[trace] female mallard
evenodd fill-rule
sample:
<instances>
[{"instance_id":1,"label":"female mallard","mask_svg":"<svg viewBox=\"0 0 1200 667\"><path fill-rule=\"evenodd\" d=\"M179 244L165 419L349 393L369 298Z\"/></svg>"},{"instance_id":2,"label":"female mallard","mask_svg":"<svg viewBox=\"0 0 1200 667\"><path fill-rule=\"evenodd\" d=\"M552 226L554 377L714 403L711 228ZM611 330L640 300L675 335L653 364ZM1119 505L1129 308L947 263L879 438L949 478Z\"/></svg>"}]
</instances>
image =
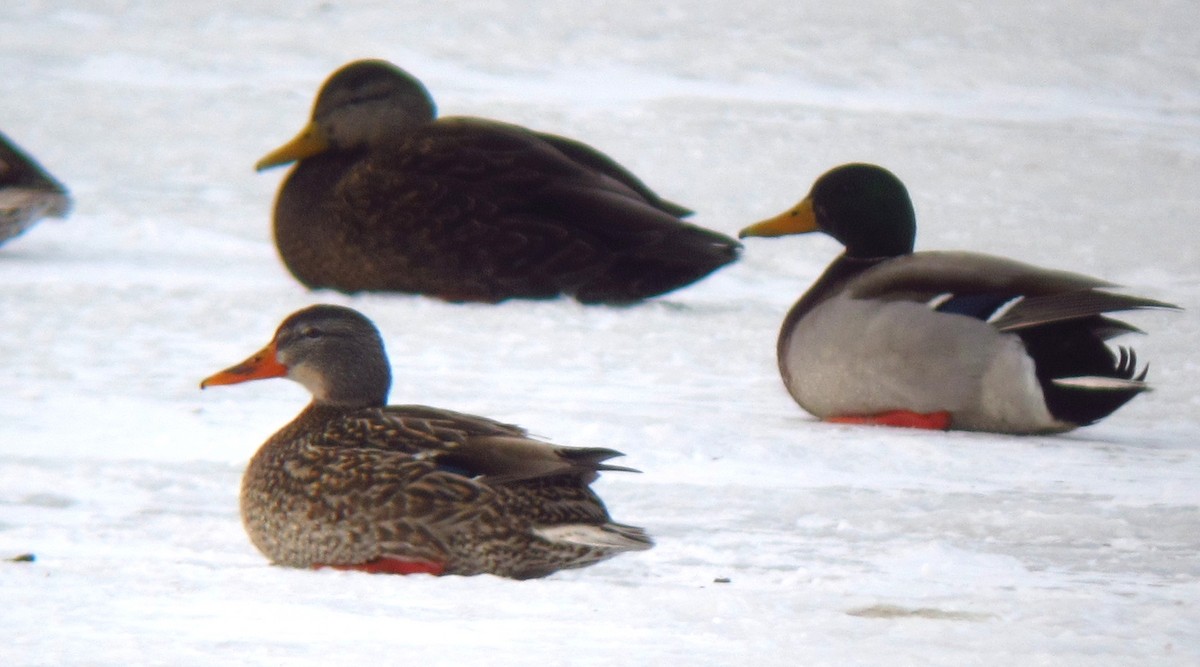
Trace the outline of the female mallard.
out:
<instances>
[{"instance_id":1,"label":"female mallard","mask_svg":"<svg viewBox=\"0 0 1200 667\"><path fill-rule=\"evenodd\" d=\"M314 400L299 416L265 442L250 462L242 482L241 512L244 525L254 545L276 564L294 567L328 566L374 572L472 575L486 573L521 579L545 576L563 568L583 567L626 551L647 549L653 544L643 529L612 522L601 500L588 488L600 470L629 470L602 463L620 453L610 449L561 447L529 438L524 429L479 417L423 406L385 406L391 375L381 337L373 324L356 310L320 304L289 315L266 347L243 362L203 380L201 387L283 376L306 386Z\"/></svg>"},{"instance_id":2,"label":"female mallard","mask_svg":"<svg viewBox=\"0 0 1200 667\"><path fill-rule=\"evenodd\" d=\"M453 301L497 302L509 298L552 298L566 294L586 303L630 303L690 284L735 259L741 246L735 239L680 221L691 211L662 199L609 157L580 142L491 120L465 117L435 118L435 106L425 87L408 73L382 60L363 60L342 67L327 80L317 98L310 123L295 139L260 160L258 170L298 161L279 192L274 215L275 241L286 267L305 286L344 291L394 291L423 294Z\"/></svg>"},{"instance_id":3,"label":"female mallard","mask_svg":"<svg viewBox=\"0 0 1200 667\"><path fill-rule=\"evenodd\" d=\"M807 197L792 210L742 230L741 236L770 236L822 230L845 245L845 250L789 312L784 321L777 346L778 362L786 388L803 408L823 420L1027 434L1062 432L1102 419L1147 388L1132 349L1121 348L1117 357L1106 345L1105 340L1137 329L1104 313L1147 308L1177 308L1164 302L1103 291L1110 283L1077 274L1045 269L994 256L962 252L913 252L916 218L906 188L893 174L875 165L849 164L831 170L816 181Z\"/></svg>"},{"instance_id":4,"label":"female mallard","mask_svg":"<svg viewBox=\"0 0 1200 667\"><path fill-rule=\"evenodd\" d=\"M65 217L72 204L64 186L47 173L37 162L21 150L0 132L0 244L24 232L43 217Z\"/></svg>"}]
</instances>

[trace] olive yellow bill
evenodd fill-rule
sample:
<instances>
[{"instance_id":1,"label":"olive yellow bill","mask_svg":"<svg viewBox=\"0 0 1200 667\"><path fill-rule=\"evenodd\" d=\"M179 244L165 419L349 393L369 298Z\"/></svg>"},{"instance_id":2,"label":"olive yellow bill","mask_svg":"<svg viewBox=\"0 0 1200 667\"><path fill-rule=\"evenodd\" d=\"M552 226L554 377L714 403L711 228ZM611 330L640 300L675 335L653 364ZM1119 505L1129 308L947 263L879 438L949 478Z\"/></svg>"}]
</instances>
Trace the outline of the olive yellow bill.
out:
<instances>
[{"instance_id":1,"label":"olive yellow bill","mask_svg":"<svg viewBox=\"0 0 1200 667\"><path fill-rule=\"evenodd\" d=\"M258 161L255 166L256 171L262 171L272 167L286 164L324 152L330 148L330 143L324 131L315 123L310 123L290 141L269 153Z\"/></svg>"},{"instance_id":2,"label":"olive yellow bill","mask_svg":"<svg viewBox=\"0 0 1200 667\"><path fill-rule=\"evenodd\" d=\"M777 216L762 221L742 229L738 234L739 238L754 237L773 237L819 231L812 204L811 197L806 197L794 207Z\"/></svg>"}]
</instances>

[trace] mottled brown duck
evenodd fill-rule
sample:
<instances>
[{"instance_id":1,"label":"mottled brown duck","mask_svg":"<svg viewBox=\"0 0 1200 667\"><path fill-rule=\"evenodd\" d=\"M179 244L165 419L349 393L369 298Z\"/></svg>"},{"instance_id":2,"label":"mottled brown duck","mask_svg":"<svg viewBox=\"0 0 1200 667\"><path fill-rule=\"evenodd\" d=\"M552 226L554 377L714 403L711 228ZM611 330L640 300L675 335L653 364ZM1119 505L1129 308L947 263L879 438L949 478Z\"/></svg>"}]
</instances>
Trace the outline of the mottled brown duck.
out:
<instances>
[{"instance_id":1,"label":"mottled brown duck","mask_svg":"<svg viewBox=\"0 0 1200 667\"><path fill-rule=\"evenodd\" d=\"M799 205L742 231L742 236L769 236L824 231L846 247L785 317L777 344L778 363L786 388L805 410L827 421L1023 434L1064 432L1103 419L1149 387L1131 348L1109 349L1106 340L1138 329L1106 314L1148 308L1178 308L1162 301L1108 291L1114 284L1088 276L1037 267L996 256L964 252L915 251L915 212L906 187L894 174L873 164L848 164L822 175Z\"/></svg>"},{"instance_id":2,"label":"mottled brown duck","mask_svg":"<svg viewBox=\"0 0 1200 667\"><path fill-rule=\"evenodd\" d=\"M65 217L72 205L66 188L42 168L36 161L16 146L5 134L0 133L0 244L26 231L44 217Z\"/></svg>"},{"instance_id":3,"label":"mottled brown duck","mask_svg":"<svg viewBox=\"0 0 1200 667\"><path fill-rule=\"evenodd\" d=\"M351 62L331 75L318 94L309 124L293 140L261 159L258 169L296 162L278 193L274 214L274 239L285 266L304 286L348 292L389 291L422 294L452 301L498 302L510 298L544 299L567 295L585 303L628 304L671 291L700 279L737 258L741 245L734 239L680 220L691 211L661 198L610 157L578 141L488 119L469 117L437 117L434 102L421 81L384 60Z\"/></svg>"},{"instance_id":4,"label":"mottled brown duck","mask_svg":"<svg viewBox=\"0 0 1200 667\"><path fill-rule=\"evenodd\" d=\"M269 345L243 362L203 380L201 388L280 376L296 381L312 392L312 402L291 422L271 437L252 458L243 477L240 505L244 526L253 544L275 564L304 568L325 566L374 572L472 575L486 573L520 579L542 577L561 569L587 566L627 551L649 549L653 543L643 529L612 522L603 503L589 487L601 470L630 470L602 463L621 454L611 449L562 447L530 438L524 429L484 418L430 407L385 405L391 378L383 343L374 324L357 311L340 306L318 305L294 313L280 325Z\"/></svg>"}]
</instances>

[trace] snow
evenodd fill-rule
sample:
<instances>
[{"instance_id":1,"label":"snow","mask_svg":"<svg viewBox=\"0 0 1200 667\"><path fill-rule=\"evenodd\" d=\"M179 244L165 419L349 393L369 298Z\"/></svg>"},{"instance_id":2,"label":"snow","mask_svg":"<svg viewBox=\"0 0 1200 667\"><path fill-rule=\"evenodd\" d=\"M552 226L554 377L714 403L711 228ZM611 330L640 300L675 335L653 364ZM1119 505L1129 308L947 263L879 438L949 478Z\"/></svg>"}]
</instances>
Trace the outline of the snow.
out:
<instances>
[{"instance_id":1,"label":"snow","mask_svg":"<svg viewBox=\"0 0 1200 667\"><path fill-rule=\"evenodd\" d=\"M76 205L68 221L47 221L0 249L0 557L35 554L35 562L0 562L0 663L7 665L422 664L1003 665L1196 664L1200 659L1200 391L1200 246L1194 227L1200 208L1200 17L1191 1L1037 3L870 0L861 3L622 0L600 3L469 2L96 2L20 2L0 14L0 128L71 189ZM283 170L254 174L252 163L301 128L318 85L336 67L358 57L386 57L422 77L445 113L487 115L583 139L611 153L664 195L699 210L696 222L729 233L794 203L826 168L855 159L882 163L909 184L919 215L921 248L967 248L1100 276L1188 309L1131 316L1150 335L1131 339L1157 388L1100 424L1055 438L929 433L816 424L786 397L774 366L774 337L784 312L838 250L830 239L750 240L743 261L693 287L635 308L585 308L568 302L455 305L402 296L307 293L283 271L269 237L270 208ZM297 571L270 567L243 536L236 509L240 471L255 448L308 400L301 387L279 381L199 392L197 381L259 349L287 313L319 300L363 310L384 331L396 377L392 397L514 421L557 443L616 447L642 475L607 473L597 485L617 520L648 527L658 547L538 581Z\"/></svg>"}]
</instances>

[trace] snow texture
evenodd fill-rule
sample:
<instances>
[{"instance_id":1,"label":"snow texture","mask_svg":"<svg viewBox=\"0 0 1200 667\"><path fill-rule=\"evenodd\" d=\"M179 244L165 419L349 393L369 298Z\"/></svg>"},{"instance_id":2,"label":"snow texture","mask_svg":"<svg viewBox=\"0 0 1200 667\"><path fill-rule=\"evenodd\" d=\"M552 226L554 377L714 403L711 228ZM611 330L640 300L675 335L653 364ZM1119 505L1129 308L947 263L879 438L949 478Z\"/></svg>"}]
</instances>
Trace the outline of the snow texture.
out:
<instances>
[{"instance_id":1,"label":"snow texture","mask_svg":"<svg viewBox=\"0 0 1200 667\"><path fill-rule=\"evenodd\" d=\"M0 557L35 554L34 562L0 562L2 665L428 664L547 665L1188 665L1200 663L1200 359L1200 187L1200 17L1193 0L960 3L946 0L831 2L616 0L588 3L497 0L452 2L54 0L7 4L0 16L0 127L69 187L76 203L70 219L46 221L0 250ZM751 239L742 261L689 288L634 308L585 308L570 302L451 305L417 297L306 292L284 272L270 240L270 211L283 170L254 174L252 163L301 128L319 84L337 67L359 57L386 57L422 78L445 113L486 115L582 139L615 156L665 196L697 209L696 223L730 233L795 203L826 168L859 159L887 166L909 184L919 217L919 247L979 250L1102 277L1188 309L1131 316L1149 335L1132 339L1156 389L1098 425L1057 437L1016 437L819 425L788 399L775 370L774 341L783 313L839 249L830 238ZM644 474L606 473L597 485L617 520L648 527L657 548L535 581L300 571L269 566L244 537L236 510L240 471L255 448L307 402L303 388L280 380L199 392L198 380L259 348L286 314L319 300L350 305L372 317L385 335L395 372L392 401L425 403L518 423L557 443L618 448Z\"/></svg>"}]
</instances>

